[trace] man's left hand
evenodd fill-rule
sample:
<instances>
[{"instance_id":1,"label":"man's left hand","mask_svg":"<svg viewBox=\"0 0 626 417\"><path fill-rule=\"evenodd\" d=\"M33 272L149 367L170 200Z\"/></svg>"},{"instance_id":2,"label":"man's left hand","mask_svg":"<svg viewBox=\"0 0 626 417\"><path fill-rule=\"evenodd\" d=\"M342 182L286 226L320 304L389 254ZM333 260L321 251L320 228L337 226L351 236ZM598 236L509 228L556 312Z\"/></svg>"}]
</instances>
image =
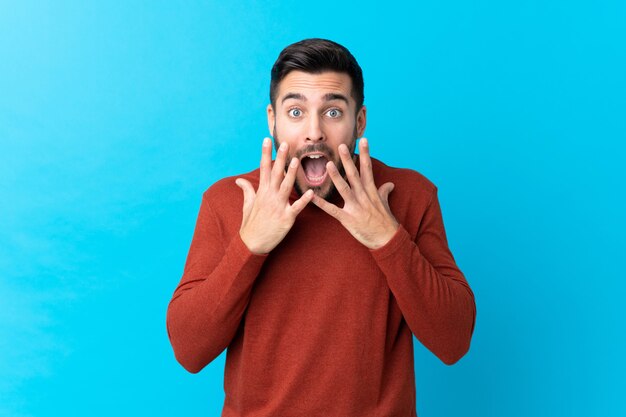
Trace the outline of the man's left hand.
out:
<instances>
[{"instance_id":1,"label":"man's left hand","mask_svg":"<svg viewBox=\"0 0 626 417\"><path fill-rule=\"evenodd\" d=\"M338 220L359 242L371 249L377 249L389 242L396 232L399 226L389 207L388 196L394 187L394 183L388 182L377 188L374 182L371 159L369 153L367 139L363 138L359 142L360 175L351 157L349 150L345 144L341 144L338 149L346 174L349 184L341 176L336 166L332 161L328 162L326 168L337 190L344 200L344 207L340 208L318 196L314 196L312 202L327 213Z\"/></svg>"}]
</instances>

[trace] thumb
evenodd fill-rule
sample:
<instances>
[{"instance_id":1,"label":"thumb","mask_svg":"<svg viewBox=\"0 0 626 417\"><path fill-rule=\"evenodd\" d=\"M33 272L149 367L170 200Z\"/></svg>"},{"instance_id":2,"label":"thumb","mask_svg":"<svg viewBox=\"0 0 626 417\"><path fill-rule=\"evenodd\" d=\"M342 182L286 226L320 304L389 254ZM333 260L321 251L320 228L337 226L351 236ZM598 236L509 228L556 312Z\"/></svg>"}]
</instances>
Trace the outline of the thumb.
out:
<instances>
[{"instance_id":1,"label":"thumb","mask_svg":"<svg viewBox=\"0 0 626 417\"><path fill-rule=\"evenodd\" d=\"M389 182L384 184L378 189L378 192L382 200L386 203L388 203L388 197L391 192L395 187L394 183Z\"/></svg>"},{"instance_id":2,"label":"thumb","mask_svg":"<svg viewBox=\"0 0 626 417\"><path fill-rule=\"evenodd\" d=\"M247 214L250 210L252 206L255 196L256 195L253 187L249 181L241 178L237 178L235 182L238 187L242 189L244 201L243 202L243 213L245 218Z\"/></svg>"}]
</instances>

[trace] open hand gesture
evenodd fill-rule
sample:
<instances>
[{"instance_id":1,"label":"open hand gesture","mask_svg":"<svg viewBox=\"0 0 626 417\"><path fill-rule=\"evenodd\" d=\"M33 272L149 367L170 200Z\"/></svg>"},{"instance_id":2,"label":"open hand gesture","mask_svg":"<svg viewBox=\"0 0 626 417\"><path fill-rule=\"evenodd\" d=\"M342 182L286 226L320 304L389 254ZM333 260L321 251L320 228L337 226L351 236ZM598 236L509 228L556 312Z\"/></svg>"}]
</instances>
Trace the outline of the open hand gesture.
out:
<instances>
[{"instance_id":1,"label":"open hand gesture","mask_svg":"<svg viewBox=\"0 0 626 417\"><path fill-rule=\"evenodd\" d=\"M377 188L374 181L367 139L362 138L359 144L360 166L360 175L351 157L349 150L345 144L341 144L338 149L346 174L349 184L342 178L335 164L331 160L327 164L327 170L337 190L344 200L344 207L340 208L316 195L312 198L313 203L340 222L359 242L371 249L377 249L389 242L396 232L399 226L389 207L388 196L394 187L394 183L388 182Z\"/></svg>"},{"instance_id":2,"label":"open hand gesture","mask_svg":"<svg viewBox=\"0 0 626 417\"><path fill-rule=\"evenodd\" d=\"M289 201L289 197L293 188L299 163L297 158L291 159L286 175L284 171L288 149L288 143L282 143L277 152L277 156L273 168L271 157L271 142L270 138L265 138L262 148L262 156L260 166L260 175L259 186L256 192L250 182L241 178L236 179L236 183L243 191L244 195L242 225L239 232L242 240L251 252L257 254L267 254L281 242L293 225L297 216L311 200L314 192L310 189L291 205Z\"/></svg>"}]
</instances>

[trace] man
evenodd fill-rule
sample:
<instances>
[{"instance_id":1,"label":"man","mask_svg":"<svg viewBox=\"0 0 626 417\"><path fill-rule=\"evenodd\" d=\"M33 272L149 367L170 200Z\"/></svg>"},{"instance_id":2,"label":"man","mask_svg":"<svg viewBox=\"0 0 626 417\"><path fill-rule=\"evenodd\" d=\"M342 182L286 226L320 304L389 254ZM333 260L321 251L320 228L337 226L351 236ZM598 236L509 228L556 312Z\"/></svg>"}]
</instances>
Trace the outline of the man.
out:
<instances>
[{"instance_id":1,"label":"man","mask_svg":"<svg viewBox=\"0 0 626 417\"><path fill-rule=\"evenodd\" d=\"M412 334L447 365L457 361L468 351L476 313L473 294L448 248L435 186L416 171L392 168L370 157L367 139L359 140L359 154L355 154L357 138L363 136L366 122L361 68L347 49L331 41L310 38L284 48L273 67L267 116L277 153L273 164L270 138L263 141L260 168L236 178L224 178L209 188L204 194L183 277L168 307L167 327L176 358L189 372L198 372L227 348L223 416L416 416Z\"/></svg>"}]
</instances>

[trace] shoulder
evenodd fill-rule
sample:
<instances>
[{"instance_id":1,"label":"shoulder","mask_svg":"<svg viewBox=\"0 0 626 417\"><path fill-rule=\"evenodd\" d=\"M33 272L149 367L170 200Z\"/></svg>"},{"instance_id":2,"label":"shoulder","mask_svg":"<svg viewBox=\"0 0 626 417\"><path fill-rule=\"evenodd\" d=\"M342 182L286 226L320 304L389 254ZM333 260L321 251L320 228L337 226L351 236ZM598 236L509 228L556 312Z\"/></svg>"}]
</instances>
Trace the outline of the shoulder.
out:
<instances>
[{"instance_id":1,"label":"shoulder","mask_svg":"<svg viewBox=\"0 0 626 417\"><path fill-rule=\"evenodd\" d=\"M392 182L395 186L388 198L390 208L395 217L405 228L413 238L415 238L425 214L436 197L437 187L427 178L422 174L415 170L406 168L397 168L388 166L380 161L372 158L372 168L374 175L375 182L378 187L387 182Z\"/></svg>"},{"instance_id":2,"label":"shoulder","mask_svg":"<svg viewBox=\"0 0 626 417\"><path fill-rule=\"evenodd\" d=\"M371 157L372 161L372 168L377 186L379 186L386 182L390 182L394 183L394 193L399 194L410 194L421 199L430 199L437 190L436 185L425 176L419 172L413 169L392 167L387 165L381 161Z\"/></svg>"}]
</instances>

